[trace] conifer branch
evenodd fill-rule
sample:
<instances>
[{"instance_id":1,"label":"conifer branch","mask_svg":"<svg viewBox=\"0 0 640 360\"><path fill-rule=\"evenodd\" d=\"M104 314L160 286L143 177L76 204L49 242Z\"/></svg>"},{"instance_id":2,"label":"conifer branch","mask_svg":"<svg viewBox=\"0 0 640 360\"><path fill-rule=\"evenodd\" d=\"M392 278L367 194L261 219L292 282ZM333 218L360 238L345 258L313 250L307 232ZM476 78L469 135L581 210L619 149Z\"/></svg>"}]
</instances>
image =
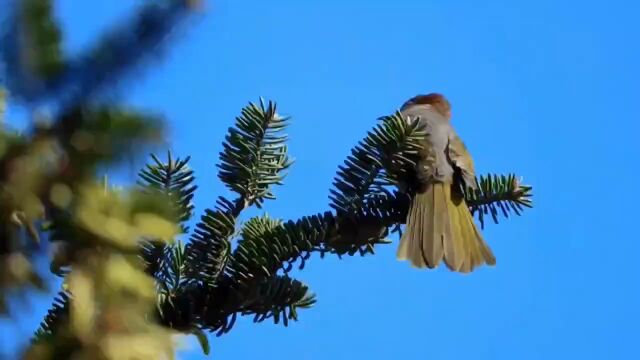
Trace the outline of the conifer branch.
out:
<instances>
[{"instance_id":1,"label":"conifer branch","mask_svg":"<svg viewBox=\"0 0 640 360\"><path fill-rule=\"evenodd\" d=\"M409 124L402 117L398 111L393 115L380 118L381 122L362 140L352 149L351 154L339 168L330 197L331 202L330 206L339 213L356 215L361 213L366 206L367 199L371 197L389 193L389 186L396 184L407 178L415 162L413 158L420 148L420 141L424 135L424 131L419 127L417 122Z\"/></svg>"},{"instance_id":2,"label":"conifer branch","mask_svg":"<svg viewBox=\"0 0 640 360\"><path fill-rule=\"evenodd\" d=\"M517 215L522 215L523 207L532 208L532 187L527 185L522 185L515 174L503 175L495 175L489 174L481 177L476 181L479 185L475 191L471 189L466 193L466 200L473 214L477 214L482 227L484 228L486 215L490 213L494 223L498 224L498 209L500 209L503 216L507 219L512 211Z\"/></svg>"},{"instance_id":3,"label":"conifer branch","mask_svg":"<svg viewBox=\"0 0 640 360\"><path fill-rule=\"evenodd\" d=\"M261 322L272 317L274 324L278 324L282 320L284 326L288 326L290 320L298 321L297 310L300 309L310 308L316 301L315 295L309 291L308 287L299 281L286 276L282 276L274 275L259 284L256 290L256 295L244 305L241 314L254 316L254 322Z\"/></svg>"},{"instance_id":4,"label":"conifer branch","mask_svg":"<svg viewBox=\"0 0 640 360\"><path fill-rule=\"evenodd\" d=\"M234 215L236 205L223 197L219 197L214 210L206 209L200 220L197 224L190 238L190 241L186 248L186 256L188 260L186 275L195 282L202 282L214 287L218 280L223 273L231 250L231 237L235 234L236 218Z\"/></svg>"},{"instance_id":5,"label":"conifer branch","mask_svg":"<svg viewBox=\"0 0 640 360\"><path fill-rule=\"evenodd\" d=\"M23 49L28 49L29 53L26 56L27 65L38 76L46 78L57 75L62 69L64 65L61 47L61 42L62 34L56 20L53 15L51 0L22 0L20 12L23 20L22 23L25 28L21 30L27 35L23 40L28 42Z\"/></svg>"},{"instance_id":6,"label":"conifer branch","mask_svg":"<svg viewBox=\"0 0 640 360\"><path fill-rule=\"evenodd\" d=\"M260 208L265 199L273 199L274 195L271 191L272 185L281 185L286 174L282 173L293 163L287 155L286 136L281 132L286 128L288 119L277 114L276 103L270 102L265 106L264 102L261 98L259 106L252 103L242 109L241 114L236 120L235 127L230 128L223 144L224 150L220 153L219 178L229 189L237 193L241 197L234 213L239 212L242 207L255 205Z\"/></svg>"},{"instance_id":7,"label":"conifer branch","mask_svg":"<svg viewBox=\"0 0 640 360\"><path fill-rule=\"evenodd\" d=\"M161 161L156 155L151 154L152 163L147 165L139 173L138 185L151 194L155 193L172 199L177 218L180 223L182 233L189 233L189 227L185 224L192 218L194 206L192 202L197 186L193 184L194 180L193 171L188 167L189 157L183 159L177 158L173 160L171 152L167 152L167 162ZM166 253L168 244L166 242L150 239L141 245L141 255L146 265L147 272L154 277L167 272L162 263L164 258L177 255L173 253Z\"/></svg>"},{"instance_id":8,"label":"conifer branch","mask_svg":"<svg viewBox=\"0 0 640 360\"><path fill-rule=\"evenodd\" d=\"M57 331L68 319L70 302L71 298L69 293L65 291L60 291L54 299L51 307L48 311L34 335L33 341L42 341L54 335Z\"/></svg>"},{"instance_id":9,"label":"conifer branch","mask_svg":"<svg viewBox=\"0 0 640 360\"><path fill-rule=\"evenodd\" d=\"M50 0L34 0L20 1L12 0L8 10L7 29L1 41L3 59L7 67L7 86L17 100L30 105L47 100L53 100L59 103L61 109L78 106L113 88L117 81L121 81L135 69L142 70L139 66L143 61L159 55L172 31L195 11L197 0L163 0L151 2L142 6L132 18L108 31L90 50L63 61L59 43L62 36L52 16ZM36 71L46 73L46 77L36 76L33 70L35 65ZM25 58L24 53L32 55Z\"/></svg>"},{"instance_id":10,"label":"conifer branch","mask_svg":"<svg viewBox=\"0 0 640 360\"><path fill-rule=\"evenodd\" d=\"M252 218L237 232L236 225L240 212L250 205L261 207L265 199L274 198L270 186L280 184L283 178L282 171L290 166L285 144L286 137L279 133L285 126L285 120L277 116L274 103L265 106L262 101L260 106L251 104L243 110L234 127L230 129L220 156L220 178L228 188L239 195L234 202L219 196L214 209L207 209L193 230L189 243L166 246L148 258L156 259L155 273L158 284L157 312L160 323L177 330L187 332L206 330L221 335L232 329L238 316L249 315L258 323L272 317L275 323L297 320L297 309L312 307L316 299L306 285L288 276L296 264L302 270L312 254L361 255L373 253L376 245L389 243L386 237L391 229L396 230L404 223L410 199L406 189L393 190L393 186L407 182L410 177L423 134L421 129L406 123L398 114L381 118L381 122L353 150L337 174L331 194L331 206L335 211L284 221L263 216ZM483 224L483 214L491 213L495 221L498 207L507 215L510 206L518 214L522 206L530 207L531 187L519 185L514 176L489 176L479 178L479 190L465 194L471 210L478 214ZM174 193L180 220L185 221L192 215L193 177L187 166L188 159L163 162L154 157L154 163L141 172L141 183L147 190ZM239 239L236 248L232 250L231 240L237 235Z\"/></svg>"},{"instance_id":11,"label":"conifer branch","mask_svg":"<svg viewBox=\"0 0 640 360\"><path fill-rule=\"evenodd\" d=\"M266 106L261 98L259 106L252 103L242 109L234 127L229 128L220 156L219 177L228 188L238 194L238 198L232 202L220 196L215 210L206 210L195 230L187 250L192 269L189 273L195 278L198 276L213 286L223 273L231 252L230 241L235 232L235 222L244 208L254 205L260 209L265 199L274 199L271 186L281 184L284 177L283 173L292 163L287 154L286 136L281 133L286 128L288 119L278 116L276 104L270 101Z\"/></svg>"}]
</instances>

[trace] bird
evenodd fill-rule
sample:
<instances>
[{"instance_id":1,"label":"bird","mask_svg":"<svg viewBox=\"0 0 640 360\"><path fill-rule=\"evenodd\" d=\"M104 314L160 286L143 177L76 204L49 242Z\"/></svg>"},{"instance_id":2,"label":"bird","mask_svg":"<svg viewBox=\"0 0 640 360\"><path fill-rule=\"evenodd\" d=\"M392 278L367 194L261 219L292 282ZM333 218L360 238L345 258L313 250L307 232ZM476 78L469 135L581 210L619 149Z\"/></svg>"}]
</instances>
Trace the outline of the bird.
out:
<instances>
[{"instance_id":1,"label":"bird","mask_svg":"<svg viewBox=\"0 0 640 360\"><path fill-rule=\"evenodd\" d=\"M461 273L469 273L483 264L495 266L496 259L475 223L464 196L465 189L477 189L474 165L471 155L451 124L451 105L444 95L435 92L424 95L416 95L404 103L399 112L408 123L418 122L417 126L425 131L411 180L410 202L406 220L406 227L401 236L396 258L401 261L408 260L413 267L434 269L443 262L449 270Z\"/></svg>"}]
</instances>

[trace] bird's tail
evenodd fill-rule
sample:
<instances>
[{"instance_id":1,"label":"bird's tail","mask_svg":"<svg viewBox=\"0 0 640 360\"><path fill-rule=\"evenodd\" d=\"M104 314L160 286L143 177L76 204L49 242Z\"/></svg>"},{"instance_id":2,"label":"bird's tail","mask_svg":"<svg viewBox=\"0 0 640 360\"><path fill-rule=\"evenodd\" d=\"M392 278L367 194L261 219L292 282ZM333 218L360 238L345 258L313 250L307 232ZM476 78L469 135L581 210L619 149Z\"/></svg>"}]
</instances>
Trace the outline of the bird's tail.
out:
<instances>
[{"instance_id":1,"label":"bird's tail","mask_svg":"<svg viewBox=\"0 0 640 360\"><path fill-rule=\"evenodd\" d=\"M483 264L495 265L496 260L492 252L483 239L463 198L452 192L451 185L443 183L433 183L424 191L416 194L411 202L406 223L406 229L401 239L397 254L398 260L409 260L413 266L420 268L436 268L442 259L450 270L466 273L471 272L474 268Z\"/></svg>"}]
</instances>

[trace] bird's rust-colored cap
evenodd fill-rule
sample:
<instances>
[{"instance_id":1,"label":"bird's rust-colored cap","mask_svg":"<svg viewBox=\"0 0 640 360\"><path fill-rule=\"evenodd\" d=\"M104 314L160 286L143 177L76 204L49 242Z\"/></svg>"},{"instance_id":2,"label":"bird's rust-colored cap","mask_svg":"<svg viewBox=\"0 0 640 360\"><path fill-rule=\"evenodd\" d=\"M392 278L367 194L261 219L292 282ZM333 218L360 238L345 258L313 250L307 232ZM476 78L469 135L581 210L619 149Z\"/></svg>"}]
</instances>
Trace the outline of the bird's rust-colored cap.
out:
<instances>
[{"instance_id":1,"label":"bird's rust-colored cap","mask_svg":"<svg viewBox=\"0 0 640 360\"><path fill-rule=\"evenodd\" d=\"M446 116L450 113L451 107L449 102L443 94L437 93L430 93L425 95L419 95L415 96L407 101L402 105L401 110L403 110L411 106L416 105L421 105L425 104L433 106L438 112Z\"/></svg>"}]
</instances>

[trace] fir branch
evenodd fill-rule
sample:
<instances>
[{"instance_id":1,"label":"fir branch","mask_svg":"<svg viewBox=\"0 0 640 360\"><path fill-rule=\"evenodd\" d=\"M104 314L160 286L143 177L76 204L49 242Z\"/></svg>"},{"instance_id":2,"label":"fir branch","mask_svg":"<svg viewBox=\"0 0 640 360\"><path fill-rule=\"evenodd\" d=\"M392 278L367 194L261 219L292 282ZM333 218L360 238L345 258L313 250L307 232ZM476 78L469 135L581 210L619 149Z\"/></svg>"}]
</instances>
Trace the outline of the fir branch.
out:
<instances>
[{"instance_id":1,"label":"fir branch","mask_svg":"<svg viewBox=\"0 0 640 360\"><path fill-rule=\"evenodd\" d=\"M405 221L409 200L405 187L411 186L411 178L415 164L415 157L421 146L421 141L425 134L417 122L409 125L398 112L391 116L381 117L382 123L375 127L352 151L344 165L340 167L334 183L336 190L331 190L331 207L336 210L339 217L349 214L362 214L377 215L381 225L394 226L397 231L400 225ZM484 215L491 213L494 222L498 222L498 208L506 218L511 210L520 215L523 207L531 207L531 187L520 186L513 175L498 177L489 175L478 180L479 190L466 192L466 199L472 211L477 214L484 228ZM400 187L399 192L391 192L388 188L390 184ZM372 222L376 219L369 217Z\"/></svg>"},{"instance_id":2,"label":"fir branch","mask_svg":"<svg viewBox=\"0 0 640 360\"><path fill-rule=\"evenodd\" d=\"M27 35L25 40L29 42L24 48L29 50L27 57L28 66L39 76L46 78L57 75L62 69L64 65L61 47L61 41L62 35L59 26L53 16L52 5L50 0L22 0L21 5L22 24L26 27L23 31Z\"/></svg>"},{"instance_id":3,"label":"fir branch","mask_svg":"<svg viewBox=\"0 0 640 360\"><path fill-rule=\"evenodd\" d=\"M68 329L70 321L70 308L72 299L70 294L65 291L61 291L54 299L52 306L31 339L31 346L27 348L23 358L29 359L34 358L42 358L44 352L47 359L67 359L72 357L83 345L76 335Z\"/></svg>"},{"instance_id":4,"label":"fir branch","mask_svg":"<svg viewBox=\"0 0 640 360\"><path fill-rule=\"evenodd\" d=\"M532 187L527 185L522 185L515 174L503 175L496 175L488 174L477 179L478 187L476 190L470 189L466 192L466 200L473 214L477 214L482 227L484 229L486 215L490 213L494 223L498 224L498 209L500 209L503 216L507 219L512 211L517 215L520 215L524 207L532 208Z\"/></svg>"},{"instance_id":5,"label":"fir branch","mask_svg":"<svg viewBox=\"0 0 640 360\"><path fill-rule=\"evenodd\" d=\"M259 106L252 103L242 109L241 116L237 117L235 127L230 128L223 144L224 150L220 153L219 178L230 189L239 195L241 204L239 206L243 207L255 205L260 208L265 199L274 199L271 189L271 185L281 185L285 176L282 172L288 168L292 163L287 154L286 135L281 134L287 125L288 118L283 118L276 113L276 104L270 101L266 107L262 99Z\"/></svg>"},{"instance_id":6,"label":"fir branch","mask_svg":"<svg viewBox=\"0 0 640 360\"><path fill-rule=\"evenodd\" d=\"M133 17L109 30L101 39L96 42L96 46L70 63L68 71L59 83L57 91L64 89L70 92L66 102L71 105L85 101L111 87L136 70L142 70L142 63L153 58L158 58L160 54L166 47L169 36L178 25L192 15L195 9L193 0L163 0L145 3Z\"/></svg>"},{"instance_id":7,"label":"fir branch","mask_svg":"<svg viewBox=\"0 0 640 360\"><path fill-rule=\"evenodd\" d=\"M17 101L32 100L45 88L48 81L59 76L66 66L61 49L61 42L62 34L52 11L53 7L50 0L7 0L3 5L3 15L6 17L1 20L5 26L5 30L0 39L0 56L4 67L5 83Z\"/></svg>"},{"instance_id":8,"label":"fir branch","mask_svg":"<svg viewBox=\"0 0 640 360\"><path fill-rule=\"evenodd\" d=\"M485 215L491 214L493 221L497 224L500 213L507 218L512 211L519 216L525 208L532 208L532 187L520 184L515 174L503 175L486 174L481 176L476 180L479 185L478 189L474 190L470 188L465 193L465 200L473 214L477 216L483 228L485 224ZM398 227L405 222L410 201L410 195L403 191L395 191L391 193L381 193L367 198L363 209L368 214L380 217L382 225Z\"/></svg>"},{"instance_id":9,"label":"fir branch","mask_svg":"<svg viewBox=\"0 0 640 360\"><path fill-rule=\"evenodd\" d=\"M60 158L54 172L45 174L39 193L40 197L45 205L48 218L47 230L51 241L69 244L60 246L52 264L52 271L62 270L71 263L77 251L84 246L81 233L73 223L73 216L69 209L63 209L52 203L49 195L53 186L65 186L73 192L86 181L92 182L96 169L100 166L115 164L126 156L158 139L161 132L161 123L159 119L132 111L111 107L102 106L75 109L62 114L51 126L35 128L33 139L55 139L56 152L49 156Z\"/></svg>"},{"instance_id":10,"label":"fir branch","mask_svg":"<svg viewBox=\"0 0 640 360\"><path fill-rule=\"evenodd\" d=\"M340 167L334 182L335 189L331 189L330 206L340 214L343 213L356 215L361 213L369 197L389 193L388 186L398 183L407 178L415 162L411 157L416 155L421 146L420 142L424 133L417 122L408 124L397 111L394 115L380 118L381 122L362 140L354 147L342 166Z\"/></svg>"},{"instance_id":11,"label":"fir branch","mask_svg":"<svg viewBox=\"0 0 640 360\"><path fill-rule=\"evenodd\" d=\"M230 201L223 197L218 198L217 205L213 210L207 209L194 230L186 250L186 256L188 260L186 275L189 279L189 288L216 294L213 300L209 294L206 308L212 309L210 302L229 298L230 294L220 295L233 282L225 276L227 265L231 260L231 239L235 232L235 222L244 208L254 205L260 208L265 199L274 199L271 189L272 185L280 184L284 176L282 172L292 164L287 155L286 137L280 133L286 126L287 119L279 116L276 111L276 104L270 101L267 106L261 99L260 106L251 103L241 111L241 115L237 118L235 127L230 128L220 156L219 177L227 187L238 194L236 201ZM207 328L228 331L233 322L229 320L237 310L214 310L215 314ZM183 305L181 312L185 314L189 313ZM193 295L185 295L188 300Z\"/></svg>"},{"instance_id":12,"label":"fir branch","mask_svg":"<svg viewBox=\"0 0 640 360\"><path fill-rule=\"evenodd\" d=\"M57 331L59 329L66 325L69 314L69 309L71 298L69 293L65 291L60 291L54 299L51 307L48 311L34 335L33 342L45 340L54 335Z\"/></svg>"},{"instance_id":13,"label":"fir branch","mask_svg":"<svg viewBox=\"0 0 640 360\"><path fill-rule=\"evenodd\" d=\"M500 214L507 218L512 211L517 215L521 215L524 208L532 208L532 186L521 185L514 174L504 175L497 175L487 174L476 179L479 186L477 190L469 188L465 193L465 200L473 215L477 216L483 229L485 225L485 216L490 213L493 220L497 225ZM377 216L382 226L393 227L396 231L405 222L410 201L410 195L403 191L396 191L392 193L378 193L366 199L363 210L372 216Z\"/></svg>"},{"instance_id":14,"label":"fir branch","mask_svg":"<svg viewBox=\"0 0 640 360\"><path fill-rule=\"evenodd\" d=\"M193 310L194 300L190 297L185 297L186 294L193 295L194 291L186 291L195 289L194 283L189 283L189 278L185 275L188 268L188 263L184 243L178 242L165 248L165 256L161 272L157 277L158 290L156 303L157 307L158 317L161 323L167 326L177 330L185 331L196 326L197 321L196 316Z\"/></svg>"},{"instance_id":15,"label":"fir branch","mask_svg":"<svg viewBox=\"0 0 640 360\"><path fill-rule=\"evenodd\" d=\"M243 226L237 248L231 253L230 241L235 232L235 223L240 212L248 204L242 194L234 203L220 197L214 210L207 210L195 230L187 249L171 246L171 253L158 301L158 310L163 324L182 331L198 328L225 334L233 327L237 315L253 314L258 322L271 317L277 322L281 317L286 321L296 318L296 309L312 306L315 299L304 285L286 276L277 275L278 271L289 272L297 262L301 270L312 253L347 255L372 253L375 245L388 242L385 238L390 227L397 227L404 222L409 202L409 195L401 191L390 192L386 187L400 181L409 174L402 169L412 166L411 156L415 153L416 139L420 137L420 130L408 127L396 117L383 118L383 123L360 144L369 144L361 147L348 166L368 165L374 178L352 194L361 201L361 207L354 212L338 211L335 215L330 212L304 217L296 221L283 222L265 216L251 219ZM530 188L506 186L505 180L512 180L493 177L492 185L481 186L482 192L468 198L471 208L488 209L497 201L513 200L526 206ZM357 184L358 176L349 178L345 167L342 184Z\"/></svg>"},{"instance_id":16,"label":"fir branch","mask_svg":"<svg viewBox=\"0 0 640 360\"><path fill-rule=\"evenodd\" d=\"M287 155L286 136L281 134L286 126L288 119L277 115L275 103L269 102L266 107L262 98L259 106L252 103L242 109L240 116L236 118L236 126L230 128L220 156L219 177L227 187L239 195L237 199L232 202L220 196L215 210L208 210L197 225L187 250L187 254L191 267L188 275L194 279L198 278L213 286L223 273L230 254L230 241L235 231L235 223L242 210L253 205L260 207L264 200L275 198L270 187L281 183L284 176L282 172L292 164Z\"/></svg>"},{"instance_id":17,"label":"fir branch","mask_svg":"<svg viewBox=\"0 0 640 360\"><path fill-rule=\"evenodd\" d=\"M313 252L317 252L324 256L327 252L339 255L348 255L373 253L373 248L376 244L389 243L384 239L387 233L384 219L371 215L363 216L354 220L352 217L338 218L328 211L327 213L303 217L296 221L285 222L265 216L252 218L243 227L240 240L230 259L227 269L227 274L234 288L251 288L257 282L274 275L281 270L287 273L291 270L297 261L301 270Z\"/></svg>"},{"instance_id":18,"label":"fir branch","mask_svg":"<svg viewBox=\"0 0 640 360\"><path fill-rule=\"evenodd\" d=\"M178 25L196 10L197 0L162 0L148 3L142 6L134 17L110 30L88 51L65 61L64 70L55 76L45 79L35 79L27 71L21 54L31 46L31 42L22 41L29 38L22 28L20 20L20 7L15 4L9 8L12 12L8 19L8 29L3 38L2 54L7 66L8 87L18 100L31 104L47 100L52 100L61 103L60 108L64 109L84 103L111 88L134 70L141 70L139 65L145 60L158 55L165 46L167 38ZM48 32L43 31L40 37L45 39L54 38L51 34L53 30L47 28ZM39 3L43 0L29 0L29 2Z\"/></svg>"},{"instance_id":19,"label":"fir branch","mask_svg":"<svg viewBox=\"0 0 640 360\"><path fill-rule=\"evenodd\" d=\"M188 260L188 267L185 275L195 282L202 282L214 286L224 271L230 252L231 245L230 241L235 231L237 205L229 201L223 197L218 197L217 204L215 210L207 209L199 222L197 223L186 249L186 256Z\"/></svg>"},{"instance_id":20,"label":"fir branch","mask_svg":"<svg viewBox=\"0 0 640 360\"><path fill-rule=\"evenodd\" d=\"M258 279L249 286L236 289L227 277L215 287L207 286L194 286L184 287L182 292L178 294L172 305L164 303L165 312L169 310L171 318L169 322L174 329L186 329L196 327L212 332L216 332L216 336L220 336L230 331L236 323L237 315L254 315L254 321L261 321L272 317L277 324L282 316L286 326L289 320L297 320L297 309L304 308L310 308L315 302L315 297L304 284L285 275L275 275Z\"/></svg>"},{"instance_id":21,"label":"fir branch","mask_svg":"<svg viewBox=\"0 0 640 360\"><path fill-rule=\"evenodd\" d=\"M361 143L361 147L353 151L355 155L349 164L358 170L358 164L368 165L371 173L353 177L351 169L341 168L343 181L337 180L337 187L342 190L348 189L351 183L353 191L337 200L353 206L354 198L360 198L362 205L371 204L352 211L340 211L338 216L328 213L304 217L296 221L282 222L265 217L251 219L243 228L238 246L229 259L225 276L209 296L210 300L220 304L221 308L208 307L202 318L206 327L221 334L229 331L234 321L235 313L240 310L229 305L247 301L247 292L276 274L277 270L290 271L298 260L301 270L312 252L319 252L323 257L327 252L339 255L348 255L372 253L375 244L388 243L384 238L388 232L383 216L398 210L382 207L379 197L372 193L372 188L378 191L377 195L392 194L384 187L408 175L404 170L411 161L406 154L416 153L421 134L419 129L405 122L397 115L382 118L382 124ZM370 175L370 182L358 180ZM249 163L245 160L237 165Z\"/></svg>"},{"instance_id":22,"label":"fir branch","mask_svg":"<svg viewBox=\"0 0 640 360\"><path fill-rule=\"evenodd\" d=\"M299 268L303 269L306 261L313 252L318 252L323 256L328 253L353 255L357 253L363 255L371 252L376 244L389 242L383 239L386 227L379 225L379 218L365 217L357 221L338 219L329 212L305 217L295 221L282 222L265 216L250 219L243 227L238 245L228 260L225 273L220 276L217 281L200 284L191 283L183 287L171 304L165 303L161 305L167 322L174 327L178 324L183 328L196 325L210 331L216 331L219 336L231 330L238 314L249 313L257 313L268 317L279 311L267 312L264 304L271 304L275 300L261 299L255 291L270 281L280 269L286 273L292 270L295 263L299 261ZM311 306L311 302L304 306L293 301L291 310L295 318L295 308ZM290 296L289 299L308 299L298 292L299 296ZM285 294L277 292L273 294L281 297Z\"/></svg>"},{"instance_id":23,"label":"fir branch","mask_svg":"<svg viewBox=\"0 0 640 360\"><path fill-rule=\"evenodd\" d=\"M69 166L65 171L64 176L74 179L81 178L91 172L97 167L88 164L107 165L123 159L135 152L131 150L141 150L146 146L160 139L163 131L163 126L162 118L149 114L144 114L134 110L103 105L89 107L70 109L55 120L53 127L37 129L36 136L52 136L57 139L69 158Z\"/></svg>"},{"instance_id":24,"label":"fir branch","mask_svg":"<svg viewBox=\"0 0 640 360\"><path fill-rule=\"evenodd\" d=\"M410 200L408 193L397 191L395 192L383 192L367 196L359 215L355 217L349 214L335 215L328 212L322 215L303 217L296 221L282 222L265 217L252 219L247 224L247 230L234 253L229 267L231 272L240 282L250 280L258 276L271 276L279 270L286 272L291 270L294 262L300 261L300 269L304 268L305 262L313 252L319 252L322 257L328 252L340 256L345 254L349 255L373 253L375 245L390 243L386 238L390 228L397 230L405 222ZM478 180L481 190L474 195L469 194L467 201L472 211L478 213L482 224L484 224L482 214L490 212L497 223L497 206L503 210L503 215L508 216L509 206L519 215L523 206L531 207L531 187L519 185L514 175L498 177L489 175Z\"/></svg>"},{"instance_id":25,"label":"fir branch","mask_svg":"<svg viewBox=\"0 0 640 360\"><path fill-rule=\"evenodd\" d=\"M171 152L167 152L167 161L160 160L155 154L150 154L153 162L140 171L138 175L139 177L138 184L149 191L156 191L170 197L174 198L176 208L183 233L189 233L189 228L185 223L191 219L193 214L194 206L192 201L198 186L193 184L195 179L193 175L193 171L189 168L188 163L191 157L173 159Z\"/></svg>"},{"instance_id":26,"label":"fir branch","mask_svg":"<svg viewBox=\"0 0 640 360\"><path fill-rule=\"evenodd\" d=\"M267 279L259 284L256 289L256 296L242 307L241 315L254 315L254 322L261 322L269 318L273 318L274 323L278 324L282 318L284 326L288 326L289 320L297 321L298 317L297 312L298 308L310 308L316 301L315 295L309 291L308 287L299 281L286 276L281 276L275 275Z\"/></svg>"},{"instance_id":27,"label":"fir branch","mask_svg":"<svg viewBox=\"0 0 640 360\"><path fill-rule=\"evenodd\" d=\"M140 171L138 183L145 191L162 195L172 199L174 208L183 233L187 233L190 229L186 224L192 217L194 207L192 200L197 186L193 184L194 180L193 171L188 167L189 157L184 159L172 158L171 152L167 152L167 161L161 161L156 155L150 154L153 162ZM170 255L171 251L167 252L167 242L151 240L141 244L141 255L146 265L146 271L153 276L161 275L162 269L162 262L166 255Z\"/></svg>"},{"instance_id":28,"label":"fir branch","mask_svg":"<svg viewBox=\"0 0 640 360\"><path fill-rule=\"evenodd\" d=\"M238 272L255 269L252 274L263 272L263 276L272 274L279 270L290 271L297 260L300 264L299 269L304 268L305 262L314 251L323 256L328 253L339 255L348 255L373 253L375 245L390 243L386 238L390 229L398 229L405 222L410 201L410 197L406 192L396 191L378 193L367 197L357 218L348 214L336 215L329 212L311 216L306 216L296 221L278 222L280 226L274 226L274 221L254 220L263 226L263 232L241 240L236 250L232 269L239 268ZM505 202L517 209L522 210L521 206L530 207L531 187L517 184L514 175L500 177L480 177L479 182L483 191L475 196L468 196L467 201L471 210L477 213L479 209L486 212L502 203L506 210ZM492 178L492 190L488 190L487 178ZM237 266L241 259L249 259L241 266ZM262 225L265 221L269 226ZM492 211L496 216L498 212Z\"/></svg>"},{"instance_id":29,"label":"fir branch","mask_svg":"<svg viewBox=\"0 0 640 360\"><path fill-rule=\"evenodd\" d=\"M230 258L227 268L227 272L238 281L236 284L243 284L245 280L253 284L256 279L268 277L273 275L281 265L284 253L282 252L288 249L277 243L271 242L275 229L281 227L281 223L276 219L272 219L266 216L252 218L245 223L240 233L241 237L236 248Z\"/></svg>"},{"instance_id":30,"label":"fir branch","mask_svg":"<svg viewBox=\"0 0 640 360\"><path fill-rule=\"evenodd\" d=\"M185 254L185 245L179 241L167 247L166 265L162 267L162 273L161 278L164 286L164 290L169 293L174 292L185 283L186 279L185 272L187 265L187 260Z\"/></svg>"}]
</instances>

